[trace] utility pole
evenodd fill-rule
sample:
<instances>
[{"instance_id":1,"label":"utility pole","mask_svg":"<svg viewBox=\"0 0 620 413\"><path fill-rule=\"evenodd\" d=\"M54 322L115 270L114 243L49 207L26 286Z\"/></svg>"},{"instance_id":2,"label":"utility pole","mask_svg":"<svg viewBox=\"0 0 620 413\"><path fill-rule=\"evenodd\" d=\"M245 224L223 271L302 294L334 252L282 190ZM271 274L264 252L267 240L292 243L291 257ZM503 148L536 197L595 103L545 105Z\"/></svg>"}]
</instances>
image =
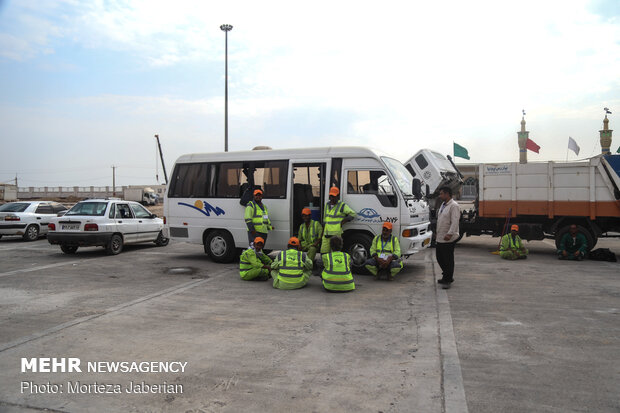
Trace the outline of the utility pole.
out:
<instances>
[{"instance_id":1,"label":"utility pole","mask_svg":"<svg viewBox=\"0 0 620 413\"><path fill-rule=\"evenodd\" d=\"M168 184L168 180L166 171L164 161L163 155L159 138L159 136L160 135L156 134L154 136L157 140L158 147L162 165L166 185Z\"/></svg>"},{"instance_id":2,"label":"utility pole","mask_svg":"<svg viewBox=\"0 0 620 413\"><path fill-rule=\"evenodd\" d=\"M115 188L116 188L115 185L115 172L116 166L112 166L111 168L113 169L113 197L116 197Z\"/></svg>"},{"instance_id":3,"label":"utility pole","mask_svg":"<svg viewBox=\"0 0 620 413\"><path fill-rule=\"evenodd\" d=\"M228 57L227 48L227 37L228 31L232 30L233 26L229 24L224 24L219 27L225 32L225 152L229 151L228 150L228 74L227 76L228 70L228 62L227 55Z\"/></svg>"}]
</instances>

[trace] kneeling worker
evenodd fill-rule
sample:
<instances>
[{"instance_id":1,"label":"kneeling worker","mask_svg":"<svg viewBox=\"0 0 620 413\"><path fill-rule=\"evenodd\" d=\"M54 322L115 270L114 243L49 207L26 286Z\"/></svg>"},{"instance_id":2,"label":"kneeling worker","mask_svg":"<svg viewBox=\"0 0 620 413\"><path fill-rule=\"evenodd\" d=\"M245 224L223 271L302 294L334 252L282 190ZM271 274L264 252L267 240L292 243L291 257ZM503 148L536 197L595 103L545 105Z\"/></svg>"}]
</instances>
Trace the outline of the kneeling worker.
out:
<instances>
[{"instance_id":1,"label":"kneeling worker","mask_svg":"<svg viewBox=\"0 0 620 413\"><path fill-rule=\"evenodd\" d=\"M505 234L501 239L500 254L500 258L513 260L520 259L526 259L529 252L523 245L522 240L518 234L519 229L518 225L512 225L510 233Z\"/></svg>"},{"instance_id":2,"label":"kneeling worker","mask_svg":"<svg viewBox=\"0 0 620 413\"><path fill-rule=\"evenodd\" d=\"M373 240L370 250L371 258L365 262L365 268L378 279L378 272L382 269L389 269L388 279L392 281L396 274L402 270L403 264L401 257L401 252L398 238L392 235L392 224L388 222L384 222L381 235L377 235Z\"/></svg>"},{"instance_id":3,"label":"kneeling worker","mask_svg":"<svg viewBox=\"0 0 620 413\"><path fill-rule=\"evenodd\" d=\"M264 246L264 240L260 237L256 237L253 242L253 246L242 252L240 259L240 275L243 280L257 280L264 281L270 278L270 267L272 260L261 250Z\"/></svg>"},{"instance_id":4,"label":"kneeling worker","mask_svg":"<svg viewBox=\"0 0 620 413\"><path fill-rule=\"evenodd\" d=\"M338 236L332 236L329 240L331 252L322 255L324 267L322 274L323 286L326 290L334 292L344 292L354 290L355 286L350 265L351 260L350 255L342 251L343 240Z\"/></svg>"},{"instance_id":5,"label":"kneeling worker","mask_svg":"<svg viewBox=\"0 0 620 413\"><path fill-rule=\"evenodd\" d=\"M308 258L306 254L300 251L300 243L297 237L291 237L288 242L287 250L281 252L271 266L272 270L271 274L274 280L273 287L278 289L289 290L301 288L305 286L311 274L312 268L312 261Z\"/></svg>"},{"instance_id":6,"label":"kneeling worker","mask_svg":"<svg viewBox=\"0 0 620 413\"><path fill-rule=\"evenodd\" d=\"M322 227L319 222L311 219L311 212L310 208L304 208L302 211L302 218L303 222L300 227L298 234L301 245L301 250L307 253L308 258L313 262L317 252L317 250L321 241Z\"/></svg>"}]
</instances>

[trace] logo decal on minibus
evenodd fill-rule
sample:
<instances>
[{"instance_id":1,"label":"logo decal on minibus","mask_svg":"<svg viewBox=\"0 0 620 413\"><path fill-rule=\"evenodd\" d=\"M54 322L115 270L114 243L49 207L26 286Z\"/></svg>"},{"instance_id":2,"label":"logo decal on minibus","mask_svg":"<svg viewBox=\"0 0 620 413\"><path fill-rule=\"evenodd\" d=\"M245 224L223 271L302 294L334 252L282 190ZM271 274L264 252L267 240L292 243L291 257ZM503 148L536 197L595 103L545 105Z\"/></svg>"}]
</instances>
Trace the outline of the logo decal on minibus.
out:
<instances>
[{"instance_id":1,"label":"logo decal on minibus","mask_svg":"<svg viewBox=\"0 0 620 413\"><path fill-rule=\"evenodd\" d=\"M358 216L359 215L367 219L376 218L374 217L379 217L380 215L377 211L371 208L364 208L358 212Z\"/></svg>"},{"instance_id":2,"label":"logo decal on minibus","mask_svg":"<svg viewBox=\"0 0 620 413\"><path fill-rule=\"evenodd\" d=\"M207 216L211 216L211 211L217 216L221 215L225 215L225 211L218 207L214 207L208 203L197 199L193 205L181 202L177 203L180 205L186 206L197 210Z\"/></svg>"}]
</instances>

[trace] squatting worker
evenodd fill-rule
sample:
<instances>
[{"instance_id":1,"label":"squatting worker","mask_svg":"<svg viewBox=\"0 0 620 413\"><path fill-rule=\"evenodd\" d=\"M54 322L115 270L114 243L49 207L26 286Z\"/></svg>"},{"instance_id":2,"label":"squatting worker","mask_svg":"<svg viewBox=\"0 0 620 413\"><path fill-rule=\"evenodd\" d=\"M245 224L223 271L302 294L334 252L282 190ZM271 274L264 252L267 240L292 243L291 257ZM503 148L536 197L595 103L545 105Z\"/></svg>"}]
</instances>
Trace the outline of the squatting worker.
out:
<instances>
[{"instance_id":1,"label":"squatting worker","mask_svg":"<svg viewBox=\"0 0 620 413\"><path fill-rule=\"evenodd\" d=\"M343 202L339 200L339 189L336 187L331 187L329 193L329 201L326 203L323 214L323 232L320 254L331 252L329 239L334 236L341 236L343 232L342 225L354 219L356 212Z\"/></svg>"},{"instance_id":2,"label":"squatting worker","mask_svg":"<svg viewBox=\"0 0 620 413\"><path fill-rule=\"evenodd\" d=\"M249 202L246 207L244 216L246 225L248 230L248 241L251 245L256 236L263 238L266 244L266 242L269 230L273 230L274 228L271 224L268 214L267 206L262 203L263 193L261 189L255 189L253 193L254 195L254 200Z\"/></svg>"},{"instance_id":3,"label":"squatting worker","mask_svg":"<svg viewBox=\"0 0 620 413\"><path fill-rule=\"evenodd\" d=\"M584 258L587 251L587 241L584 235L578 231L577 225L573 224L569 228L569 232L563 235L560 242L560 247L557 252L559 259L568 260L581 260Z\"/></svg>"},{"instance_id":4,"label":"squatting worker","mask_svg":"<svg viewBox=\"0 0 620 413\"><path fill-rule=\"evenodd\" d=\"M392 224L388 222L384 222L382 229L382 233L373 239L370 250L371 258L365 262L365 268L378 280L379 271L383 269L389 270L388 280L393 280L394 276L403 269L403 263L401 257L401 251L398 237L392 236Z\"/></svg>"},{"instance_id":5,"label":"squatting worker","mask_svg":"<svg viewBox=\"0 0 620 413\"><path fill-rule=\"evenodd\" d=\"M503 236L501 240L500 253L500 257L506 259L514 260L519 259L526 259L529 251L523 245L522 240L518 234L519 229L518 225L511 225L511 231Z\"/></svg>"},{"instance_id":6,"label":"squatting worker","mask_svg":"<svg viewBox=\"0 0 620 413\"><path fill-rule=\"evenodd\" d=\"M312 220L310 208L304 208L302 211L302 218L303 222L300 226L298 233L302 251L307 253L308 258L314 263L314 259L321 241L322 227L318 221Z\"/></svg>"},{"instance_id":7,"label":"squatting worker","mask_svg":"<svg viewBox=\"0 0 620 413\"><path fill-rule=\"evenodd\" d=\"M307 254L300 251L300 243L297 237L291 237L288 242L286 251L281 251L271 266L272 270L271 274L274 280L273 287L278 289L289 290L301 288L305 286L311 274L312 268L312 261L308 259Z\"/></svg>"},{"instance_id":8,"label":"squatting worker","mask_svg":"<svg viewBox=\"0 0 620 413\"><path fill-rule=\"evenodd\" d=\"M322 274L322 280L323 286L327 291L334 292L345 292L354 290L355 286L351 270L351 257L346 253L341 251L343 244L342 238L338 236L334 236L329 239L331 252L322 255L324 267Z\"/></svg>"},{"instance_id":9,"label":"squatting worker","mask_svg":"<svg viewBox=\"0 0 620 413\"><path fill-rule=\"evenodd\" d=\"M243 280L257 280L264 281L270 279L270 272L272 261L262 250L264 246L264 239L260 237L256 237L252 245L241 254L240 261L240 275Z\"/></svg>"},{"instance_id":10,"label":"squatting worker","mask_svg":"<svg viewBox=\"0 0 620 413\"><path fill-rule=\"evenodd\" d=\"M442 270L442 277L438 282L445 289L450 288L451 284L454 280L454 248L459 236L460 207L452 198L452 190L448 187L441 187L439 193L439 198L443 201L438 211L436 234L436 258Z\"/></svg>"}]
</instances>

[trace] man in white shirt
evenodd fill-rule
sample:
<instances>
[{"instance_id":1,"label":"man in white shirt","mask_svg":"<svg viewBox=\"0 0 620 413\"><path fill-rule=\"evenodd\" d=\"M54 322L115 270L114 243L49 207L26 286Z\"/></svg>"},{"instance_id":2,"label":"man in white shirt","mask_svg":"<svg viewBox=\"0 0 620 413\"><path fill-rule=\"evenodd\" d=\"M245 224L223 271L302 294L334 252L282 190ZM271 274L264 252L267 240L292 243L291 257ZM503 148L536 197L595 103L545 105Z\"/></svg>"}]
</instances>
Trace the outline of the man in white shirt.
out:
<instances>
[{"instance_id":1,"label":"man in white shirt","mask_svg":"<svg viewBox=\"0 0 620 413\"><path fill-rule=\"evenodd\" d=\"M454 265L454 250L455 244L459 237L459 223L461 215L459 206L452 198L452 190L448 187L440 187L439 197L443 202L438 212L436 232L436 258L442 270L442 277L438 282L444 289L448 289L453 281Z\"/></svg>"}]
</instances>

